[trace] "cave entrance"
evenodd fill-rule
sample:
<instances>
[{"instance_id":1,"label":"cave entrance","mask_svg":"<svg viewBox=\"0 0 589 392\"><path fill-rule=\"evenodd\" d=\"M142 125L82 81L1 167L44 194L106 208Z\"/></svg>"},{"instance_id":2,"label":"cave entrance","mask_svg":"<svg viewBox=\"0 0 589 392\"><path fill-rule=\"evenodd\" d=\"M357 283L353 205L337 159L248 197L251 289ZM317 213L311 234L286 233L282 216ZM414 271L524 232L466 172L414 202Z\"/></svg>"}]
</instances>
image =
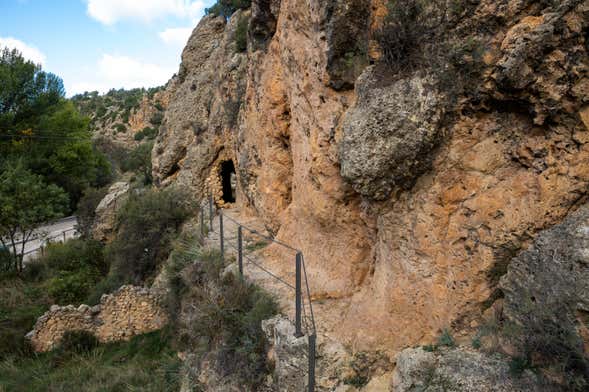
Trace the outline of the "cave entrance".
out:
<instances>
[{"instance_id":1,"label":"cave entrance","mask_svg":"<svg viewBox=\"0 0 589 392\"><path fill-rule=\"evenodd\" d=\"M236 203L236 174L234 164L232 160L228 160L221 163L220 173L221 177L222 185L222 200L226 203Z\"/></svg>"}]
</instances>

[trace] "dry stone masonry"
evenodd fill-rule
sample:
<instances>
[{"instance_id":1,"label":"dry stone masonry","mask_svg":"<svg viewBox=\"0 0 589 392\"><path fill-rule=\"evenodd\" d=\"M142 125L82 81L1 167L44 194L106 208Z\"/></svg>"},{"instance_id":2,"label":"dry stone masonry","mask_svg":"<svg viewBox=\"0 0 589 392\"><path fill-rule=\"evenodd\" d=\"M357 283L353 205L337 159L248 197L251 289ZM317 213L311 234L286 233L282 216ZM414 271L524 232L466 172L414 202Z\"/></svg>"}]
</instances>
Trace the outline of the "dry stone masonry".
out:
<instances>
[{"instance_id":1,"label":"dry stone masonry","mask_svg":"<svg viewBox=\"0 0 589 392\"><path fill-rule=\"evenodd\" d=\"M57 346L65 332L79 330L90 332L96 336L100 342L104 343L123 340L128 340L133 336L154 331L163 328L168 321L165 309L161 303L159 294L149 289L132 286L122 286L116 293L101 296L100 304L95 306L81 305L77 309L74 305L62 306L53 305L51 309L38 319L33 330L27 336L36 352L42 352L49 351Z\"/></svg>"}]
</instances>

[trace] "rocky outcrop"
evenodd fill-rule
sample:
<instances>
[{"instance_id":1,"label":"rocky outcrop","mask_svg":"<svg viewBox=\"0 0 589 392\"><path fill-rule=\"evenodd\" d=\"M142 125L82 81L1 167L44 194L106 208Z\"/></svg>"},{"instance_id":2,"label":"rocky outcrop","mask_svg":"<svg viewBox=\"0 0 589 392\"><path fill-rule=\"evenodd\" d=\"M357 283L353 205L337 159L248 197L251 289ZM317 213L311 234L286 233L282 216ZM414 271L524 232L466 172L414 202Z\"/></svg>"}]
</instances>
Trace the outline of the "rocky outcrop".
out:
<instances>
[{"instance_id":1,"label":"rocky outcrop","mask_svg":"<svg viewBox=\"0 0 589 392\"><path fill-rule=\"evenodd\" d=\"M169 184L173 181L195 190L200 197L206 194L204 183L212 171L216 171L222 161L233 159L234 155L230 133L236 126L245 88L246 55L236 51L234 36L238 21L243 12L238 12L227 23L223 17L205 16L195 29L182 56L182 63L177 77L171 81L168 90L171 95L170 103L152 153L152 162L155 182L161 185Z\"/></svg>"},{"instance_id":2,"label":"rocky outcrop","mask_svg":"<svg viewBox=\"0 0 589 392\"><path fill-rule=\"evenodd\" d=\"M58 346L65 332L70 331L84 331L89 332L96 336L100 342L104 343L123 340L128 340L133 336L161 329L167 324L167 314L164 307L160 302L160 295L148 289L131 286L123 286L113 294L103 295L99 304L92 307L85 305L81 305L77 308L71 305L65 306L52 306L50 310L38 319L34 328L27 336L34 350L38 352L48 351Z\"/></svg>"},{"instance_id":3,"label":"rocky outcrop","mask_svg":"<svg viewBox=\"0 0 589 392\"><path fill-rule=\"evenodd\" d=\"M526 339L538 339L538 344L547 346L556 340L563 350L567 349L579 353L584 353L589 359L589 206L585 205L560 224L539 234L531 247L513 260L509 265L507 274L501 279L500 289L504 295L503 312L505 317L523 328Z\"/></svg>"},{"instance_id":4,"label":"rocky outcrop","mask_svg":"<svg viewBox=\"0 0 589 392\"><path fill-rule=\"evenodd\" d=\"M103 242L111 241L116 235L115 227L116 223L116 213L123 205L127 197L130 185L126 182L118 182L112 185L111 185L106 196L101 200L96 209L94 222L92 226L92 237L96 240Z\"/></svg>"},{"instance_id":5,"label":"rocky outcrop","mask_svg":"<svg viewBox=\"0 0 589 392\"><path fill-rule=\"evenodd\" d=\"M364 196L379 200L387 199L395 188L412 186L415 180L429 168L432 160L432 150L438 142L443 108L442 102L444 98L435 90L435 83L425 78L416 77L399 80L384 88L380 86L375 67L371 67L364 72L357 82L356 92L358 97L356 106L348 111L343 126L343 137L340 143L340 151L341 175L353 186L356 191Z\"/></svg>"},{"instance_id":6,"label":"rocky outcrop","mask_svg":"<svg viewBox=\"0 0 589 392\"><path fill-rule=\"evenodd\" d=\"M416 68L396 73L380 63L373 35L387 11L386 1L359 2L338 1L253 1L247 53L235 53L233 39L240 12L227 21L207 15L196 28L183 55L179 76L171 82L171 102L153 153L155 182L163 186L176 182L188 186L199 197L207 193L224 160L234 161L237 177L237 207L262 219L269 232L304 252L321 328L358 350L379 348L395 353L407 347L431 342L443 328L451 328L457 337L471 336L487 308L498 297L498 283L512 257L530 245L537 233L560 222L583 202L589 183L589 119L587 34L589 5L587 1L482 0L477 2L454 2L436 39L427 48L442 47L431 61L420 62ZM274 272L288 276L292 268L291 257L269 246L275 259ZM356 48L353 55L345 56L347 47ZM367 58L357 55L367 48ZM350 73L341 66L351 64Z\"/></svg>"},{"instance_id":7,"label":"rocky outcrop","mask_svg":"<svg viewBox=\"0 0 589 392\"><path fill-rule=\"evenodd\" d=\"M268 320L262 321L262 328L269 342L271 348L268 355L273 365L273 380L272 384L277 391L291 392L301 391L305 390L307 385L308 353L308 338L305 336L299 338L295 337L295 329L293 323L289 320L281 316Z\"/></svg>"},{"instance_id":8,"label":"rocky outcrop","mask_svg":"<svg viewBox=\"0 0 589 392\"><path fill-rule=\"evenodd\" d=\"M545 383L535 374L529 370L520 377L511 377L508 362L500 356L489 356L482 353L466 349L451 349L440 352L428 352L420 348L403 350L397 357L397 362L390 391L397 392L437 391L454 392L520 392L535 391L539 392L560 391L558 389Z\"/></svg>"}]
</instances>

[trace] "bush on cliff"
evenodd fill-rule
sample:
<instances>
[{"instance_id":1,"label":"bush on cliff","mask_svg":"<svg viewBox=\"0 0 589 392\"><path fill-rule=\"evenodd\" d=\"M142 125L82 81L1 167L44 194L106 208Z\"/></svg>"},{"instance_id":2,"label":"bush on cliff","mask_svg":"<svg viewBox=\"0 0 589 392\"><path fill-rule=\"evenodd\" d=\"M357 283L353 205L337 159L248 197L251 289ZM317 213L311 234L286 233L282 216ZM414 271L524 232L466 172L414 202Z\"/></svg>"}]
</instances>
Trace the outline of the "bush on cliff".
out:
<instances>
[{"instance_id":1,"label":"bush on cliff","mask_svg":"<svg viewBox=\"0 0 589 392\"><path fill-rule=\"evenodd\" d=\"M222 274L224 264L217 250L204 249L197 246L188 248L188 258L182 256L182 252L175 251L176 267L170 269L168 276L171 295L177 296L169 302L186 311L176 318L180 345L200 355L200 360L209 359L216 370L223 377L230 376L244 385L244 390L255 390L263 381L271 369L267 359L268 343L261 328L261 321L272 317L278 313L278 305L270 295L257 286L233 274ZM191 260L188 267L182 269L187 259Z\"/></svg>"},{"instance_id":2,"label":"bush on cliff","mask_svg":"<svg viewBox=\"0 0 589 392\"><path fill-rule=\"evenodd\" d=\"M221 16L228 18L236 11L239 9L245 9L250 8L251 4L251 0L217 0L217 3L209 8L205 9L206 15L210 15Z\"/></svg>"},{"instance_id":3,"label":"bush on cliff","mask_svg":"<svg viewBox=\"0 0 589 392\"><path fill-rule=\"evenodd\" d=\"M166 260L171 250L171 240L177 237L181 225L191 216L193 209L190 195L174 187L159 191L155 190L143 190L132 193L126 203L117 214L117 237L106 249L107 257L111 262L110 279L118 278L121 284L130 283L140 285L153 278L162 262Z\"/></svg>"},{"instance_id":4,"label":"bush on cliff","mask_svg":"<svg viewBox=\"0 0 589 392\"><path fill-rule=\"evenodd\" d=\"M237 52L245 52L247 49L247 34L249 22L249 18L242 15L239 20L235 32L235 38L236 48Z\"/></svg>"},{"instance_id":5,"label":"bush on cliff","mask_svg":"<svg viewBox=\"0 0 589 392\"><path fill-rule=\"evenodd\" d=\"M148 143L143 143L137 146L121 163L121 169L126 172L134 172L142 177L144 186L152 183L152 173L151 152L153 148L153 142Z\"/></svg>"}]
</instances>

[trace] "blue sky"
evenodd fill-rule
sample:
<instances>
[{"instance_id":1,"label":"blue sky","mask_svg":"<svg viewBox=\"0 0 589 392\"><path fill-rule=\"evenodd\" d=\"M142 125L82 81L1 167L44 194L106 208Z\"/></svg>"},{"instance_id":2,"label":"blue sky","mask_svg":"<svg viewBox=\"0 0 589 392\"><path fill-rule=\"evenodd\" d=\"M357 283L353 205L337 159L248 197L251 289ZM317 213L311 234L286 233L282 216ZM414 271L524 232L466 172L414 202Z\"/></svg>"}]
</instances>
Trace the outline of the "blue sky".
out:
<instances>
[{"instance_id":1,"label":"blue sky","mask_svg":"<svg viewBox=\"0 0 589 392\"><path fill-rule=\"evenodd\" d=\"M81 92L96 90L105 92L112 88L151 87L164 84L178 69L181 52L192 30L204 13L204 8L210 6L214 0L0 0L0 46L17 47L24 56L42 64L45 70L55 73L63 78L68 96Z\"/></svg>"}]
</instances>

